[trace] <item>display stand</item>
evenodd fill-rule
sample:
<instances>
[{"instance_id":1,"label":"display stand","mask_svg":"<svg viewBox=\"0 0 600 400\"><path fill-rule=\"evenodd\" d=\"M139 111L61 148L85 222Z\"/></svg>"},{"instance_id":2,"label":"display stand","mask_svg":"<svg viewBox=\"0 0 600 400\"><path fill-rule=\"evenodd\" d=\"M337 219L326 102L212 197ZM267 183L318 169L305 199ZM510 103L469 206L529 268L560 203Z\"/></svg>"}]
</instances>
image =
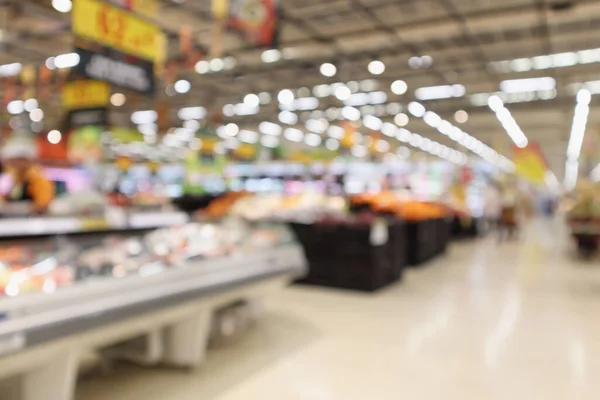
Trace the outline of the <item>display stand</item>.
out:
<instances>
[{"instance_id":1,"label":"display stand","mask_svg":"<svg viewBox=\"0 0 600 400\"><path fill-rule=\"evenodd\" d=\"M403 270L406 264L405 222L386 218L384 237L374 242L374 229L378 229L375 224L359 223L353 223L291 224L300 242L303 246L310 266L310 272L300 283L367 291L372 291L376 290L401 279Z\"/></svg>"},{"instance_id":2,"label":"display stand","mask_svg":"<svg viewBox=\"0 0 600 400\"><path fill-rule=\"evenodd\" d=\"M417 266L422 265L427 261L445 252L449 239L449 232L450 228L449 221L445 219L429 219L431 220L413 221L407 223L407 247L408 261L409 265Z\"/></svg>"}]
</instances>

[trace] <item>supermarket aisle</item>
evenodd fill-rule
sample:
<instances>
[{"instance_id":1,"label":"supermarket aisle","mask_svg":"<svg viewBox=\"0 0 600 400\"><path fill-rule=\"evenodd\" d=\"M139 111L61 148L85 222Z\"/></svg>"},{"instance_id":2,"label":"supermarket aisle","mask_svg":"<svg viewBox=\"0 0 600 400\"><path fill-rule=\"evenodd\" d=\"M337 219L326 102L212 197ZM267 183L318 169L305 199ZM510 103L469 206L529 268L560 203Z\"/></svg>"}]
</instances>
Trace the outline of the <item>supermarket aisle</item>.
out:
<instances>
[{"instance_id":1,"label":"supermarket aisle","mask_svg":"<svg viewBox=\"0 0 600 400\"><path fill-rule=\"evenodd\" d=\"M211 351L206 364L198 371L145 370L125 366L109 377L88 379L80 385L77 400L109 399L114 400L237 400L260 399L295 400L329 400L396 399L402 396L418 399L592 399L599 389L600 357L600 266L575 262L568 254L566 237L561 226L538 220L530 226L519 242L497 244L492 238L454 245L447 256L437 260L425 268L409 272L404 283L374 295L301 287L290 288L270 302L266 318L239 342L230 347Z\"/></svg>"}]
</instances>

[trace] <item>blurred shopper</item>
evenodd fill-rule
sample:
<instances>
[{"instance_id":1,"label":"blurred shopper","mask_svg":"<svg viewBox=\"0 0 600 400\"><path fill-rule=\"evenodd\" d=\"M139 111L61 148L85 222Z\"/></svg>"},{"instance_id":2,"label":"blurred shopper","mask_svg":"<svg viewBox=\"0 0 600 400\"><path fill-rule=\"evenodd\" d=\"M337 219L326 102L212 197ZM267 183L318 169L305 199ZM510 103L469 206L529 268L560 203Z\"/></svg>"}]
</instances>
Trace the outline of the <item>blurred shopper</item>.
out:
<instances>
[{"instance_id":1,"label":"blurred shopper","mask_svg":"<svg viewBox=\"0 0 600 400\"><path fill-rule=\"evenodd\" d=\"M502 209L500 189L494 184L490 184L487 188L484 197L484 207L483 211L487 230L497 229L498 227Z\"/></svg>"},{"instance_id":2,"label":"blurred shopper","mask_svg":"<svg viewBox=\"0 0 600 400\"><path fill-rule=\"evenodd\" d=\"M499 240L501 240L505 237L510 239L515 237L518 231L518 214L519 198L520 198L518 190L512 185L507 185L501 189L501 209L498 234Z\"/></svg>"},{"instance_id":3,"label":"blurred shopper","mask_svg":"<svg viewBox=\"0 0 600 400\"><path fill-rule=\"evenodd\" d=\"M36 152L33 143L23 140L9 140L2 149L0 153L4 172L10 175L12 182L12 187L6 195L4 199L7 203L21 203L27 206L30 213L45 213L54 198L55 192L52 182L45 178L42 173L40 166L35 163ZM2 207L5 210L9 207Z\"/></svg>"}]
</instances>

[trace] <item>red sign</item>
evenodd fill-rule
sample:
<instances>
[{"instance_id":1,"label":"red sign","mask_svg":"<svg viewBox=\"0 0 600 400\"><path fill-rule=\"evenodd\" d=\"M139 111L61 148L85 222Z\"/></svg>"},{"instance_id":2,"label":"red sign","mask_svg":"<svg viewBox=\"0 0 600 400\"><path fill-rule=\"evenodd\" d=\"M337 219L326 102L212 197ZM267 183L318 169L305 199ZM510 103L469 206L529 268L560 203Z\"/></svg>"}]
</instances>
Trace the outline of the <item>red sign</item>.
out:
<instances>
[{"instance_id":1,"label":"red sign","mask_svg":"<svg viewBox=\"0 0 600 400\"><path fill-rule=\"evenodd\" d=\"M229 24L232 28L237 29L243 32L249 41L258 46L270 47L276 44L277 33L278 29L278 17L279 0L231 0L229 20Z\"/></svg>"}]
</instances>

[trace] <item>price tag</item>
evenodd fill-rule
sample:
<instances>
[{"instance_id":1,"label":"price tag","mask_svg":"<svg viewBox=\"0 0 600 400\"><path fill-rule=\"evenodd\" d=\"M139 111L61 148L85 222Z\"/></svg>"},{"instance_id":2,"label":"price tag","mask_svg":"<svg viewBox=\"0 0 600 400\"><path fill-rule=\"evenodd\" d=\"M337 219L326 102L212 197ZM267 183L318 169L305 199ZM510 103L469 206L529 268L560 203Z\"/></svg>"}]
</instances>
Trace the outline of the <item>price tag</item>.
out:
<instances>
[{"instance_id":1,"label":"price tag","mask_svg":"<svg viewBox=\"0 0 600 400\"><path fill-rule=\"evenodd\" d=\"M387 221L382 218L377 218L371 226L370 237L370 244L374 246L380 246L385 245L388 241L389 234Z\"/></svg>"}]
</instances>

